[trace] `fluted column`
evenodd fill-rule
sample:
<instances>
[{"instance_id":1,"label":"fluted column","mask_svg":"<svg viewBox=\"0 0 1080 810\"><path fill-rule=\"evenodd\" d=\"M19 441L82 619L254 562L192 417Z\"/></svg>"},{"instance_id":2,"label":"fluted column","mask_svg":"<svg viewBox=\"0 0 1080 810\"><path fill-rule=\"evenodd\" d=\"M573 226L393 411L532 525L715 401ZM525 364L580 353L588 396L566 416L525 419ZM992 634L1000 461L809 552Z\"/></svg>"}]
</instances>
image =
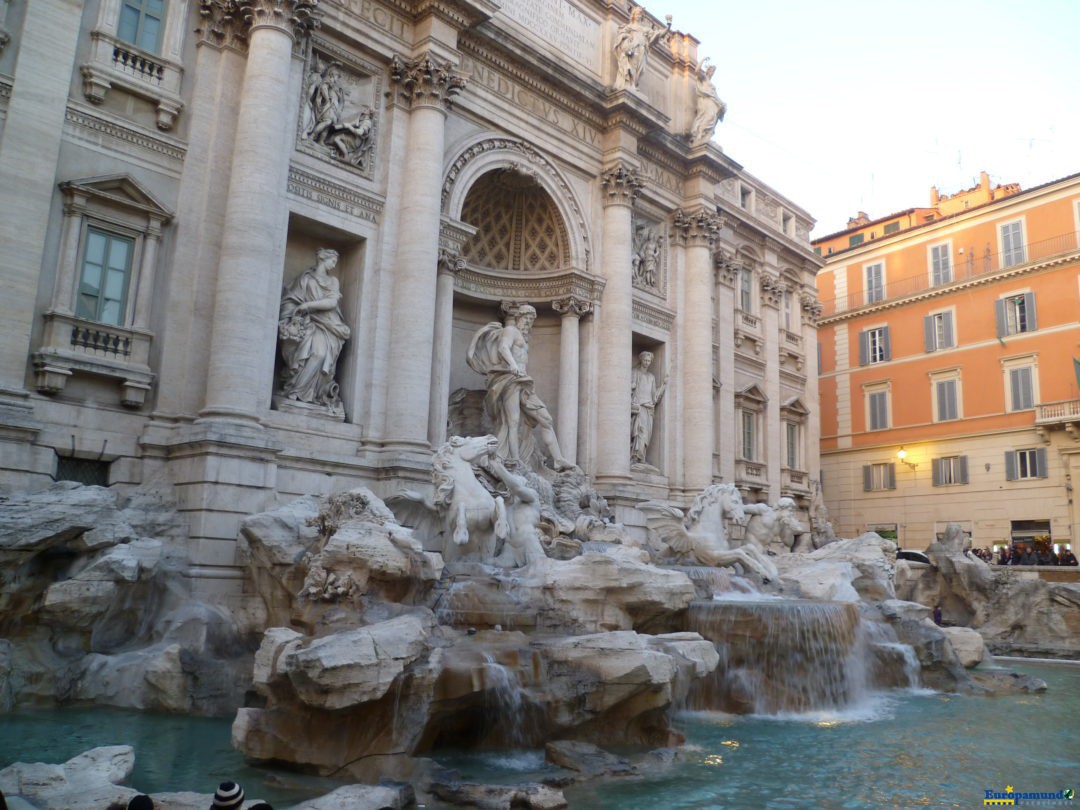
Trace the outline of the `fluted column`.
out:
<instances>
[{"instance_id":1,"label":"fluted column","mask_svg":"<svg viewBox=\"0 0 1080 810\"><path fill-rule=\"evenodd\" d=\"M811 412L804 423L803 448L805 455L804 468L812 479L818 479L820 475L820 402L817 336L817 326L823 307L812 292L802 292L799 298L799 303L802 309L802 332L806 382L805 395L805 403Z\"/></svg>"},{"instance_id":2,"label":"fluted column","mask_svg":"<svg viewBox=\"0 0 1080 810\"><path fill-rule=\"evenodd\" d=\"M393 369L393 379L387 391L385 441L427 450L431 434L433 347L439 335L432 331L436 318L437 276L439 256L440 215L445 118L450 99L464 88L465 80L452 70L452 65L426 56L412 60L394 59L391 71L396 104L409 111L406 160L402 175L402 201L395 262L389 363Z\"/></svg>"},{"instance_id":3,"label":"fluted column","mask_svg":"<svg viewBox=\"0 0 1080 810\"><path fill-rule=\"evenodd\" d=\"M682 420L686 430L692 431L693 439L685 442L684 452L683 485L687 490L699 490L711 484L713 479L714 420L713 405L713 267L711 249L721 227L720 218L708 208L702 207L690 212L678 211L674 218L674 229L685 247L685 296L682 316L685 320L683 360L679 370L683 394Z\"/></svg>"},{"instance_id":4,"label":"fluted column","mask_svg":"<svg viewBox=\"0 0 1080 810\"><path fill-rule=\"evenodd\" d=\"M433 448L445 443L449 408L449 395L451 364L453 305L455 276L465 265L465 260L460 254L448 249L439 249L435 302L434 335L431 374L430 416L428 430L428 439Z\"/></svg>"},{"instance_id":5,"label":"fluted column","mask_svg":"<svg viewBox=\"0 0 1080 810\"><path fill-rule=\"evenodd\" d=\"M200 413L202 417L258 423L259 412L268 405L271 394L274 342L263 340L266 320L276 321L280 275L284 254L285 194L289 151L296 101L288 92L293 43L316 23L313 14L318 0L239 0L237 25L246 26L248 51L235 135L217 280L205 406Z\"/></svg>"},{"instance_id":6,"label":"fluted column","mask_svg":"<svg viewBox=\"0 0 1080 810\"><path fill-rule=\"evenodd\" d=\"M566 460L576 463L579 416L580 386L580 318L592 309L591 302L571 296L552 302L553 309L561 315L559 383L557 433L560 447Z\"/></svg>"},{"instance_id":7,"label":"fluted column","mask_svg":"<svg viewBox=\"0 0 1080 810\"><path fill-rule=\"evenodd\" d=\"M604 193L602 273L606 281L598 321L598 397L603 416L599 421L596 451L597 480L629 478L630 462L632 343L632 206L643 184L635 169L621 163L602 175Z\"/></svg>"},{"instance_id":8,"label":"fluted column","mask_svg":"<svg viewBox=\"0 0 1080 810\"><path fill-rule=\"evenodd\" d=\"M761 425L764 439L763 452L769 489L768 500L773 504L780 496L782 484L783 435L779 409L781 404L780 368L781 364L781 343L779 309L783 292L783 284L777 277L768 272L762 272L760 276L762 329L765 346L763 354L766 359L763 383L767 399Z\"/></svg>"}]
</instances>

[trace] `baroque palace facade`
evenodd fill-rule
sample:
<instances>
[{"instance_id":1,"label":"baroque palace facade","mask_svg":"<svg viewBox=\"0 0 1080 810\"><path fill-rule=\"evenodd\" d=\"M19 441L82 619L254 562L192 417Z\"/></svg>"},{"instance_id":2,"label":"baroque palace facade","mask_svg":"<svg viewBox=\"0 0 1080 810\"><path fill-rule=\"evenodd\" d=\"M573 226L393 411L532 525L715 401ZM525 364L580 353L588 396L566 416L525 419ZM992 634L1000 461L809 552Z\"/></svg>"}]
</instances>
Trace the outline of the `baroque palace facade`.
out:
<instances>
[{"instance_id":1,"label":"baroque palace facade","mask_svg":"<svg viewBox=\"0 0 1080 810\"><path fill-rule=\"evenodd\" d=\"M121 486L164 485L189 520L189 568L201 592L228 594L238 587L234 540L242 517L294 497L369 485L383 496L430 481L432 448L474 424L484 377L467 364L471 336L517 304L533 305L527 372L551 415L565 460L578 464L627 524L642 526L633 504L651 498L688 499L713 481L736 482L751 502L795 498L805 520L818 467L815 273L822 263L809 249L810 216L744 170L709 139L724 111L694 38L619 0L1 0L0 5L0 269L5 293L0 300L0 484L27 490L65 479ZM632 387L651 373L649 421L633 416Z\"/></svg>"},{"instance_id":2,"label":"baroque palace facade","mask_svg":"<svg viewBox=\"0 0 1080 810\"><path fill-rule=\"evenodd\" d=\"M844 231L813 242L827 261L817 280L824 309L820 323L823 487L831 518L845 536L871 528L898 537L901 546L923 550L953 521L960 523L978 548L1034 544L1078 548L1080 528L1073 488L1080 476L1080 174L1024 190L1015 184L993 186L985 172L976 186L947 196L932 189L930 205L871 220L862 213Z\"/></svg>"}]
</instances>

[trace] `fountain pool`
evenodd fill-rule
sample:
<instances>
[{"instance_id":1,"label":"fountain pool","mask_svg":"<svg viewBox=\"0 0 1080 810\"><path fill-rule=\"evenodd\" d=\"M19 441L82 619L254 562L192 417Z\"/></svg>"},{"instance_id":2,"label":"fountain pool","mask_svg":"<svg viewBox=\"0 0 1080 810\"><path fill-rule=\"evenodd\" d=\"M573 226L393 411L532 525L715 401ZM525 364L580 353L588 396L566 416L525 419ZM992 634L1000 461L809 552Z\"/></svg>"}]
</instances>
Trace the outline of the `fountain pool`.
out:
<instances>
[{"instance_id":1,"label":"fountain pool","mask_svg":"<svg viewBox=\"0 0 1080 810\"><path fill-rule=\"evenodd\" d=\"M1048 792L1080 787L1080 740L1076 733L1076 718L1080 716L1080 664L1007 661L1008 668L1046 679L1049 688L1046 694L988 698L901 691L869 694L855 706L840 711L766 717L690 712L678 716L676 724L687 736L687 746L676 764L639 776L567 789L570 807L591 810L683 809L774 810L849 808L980 807L986 790L1003 791L1008 784L1021 791ZM12 713L0 718L0 768L14 761L61 761L97 745L128 743L137 749L133 785L144 791L196 790L206 792L221 779L234 778L244 783L249 795L267 798L279 809L333 789L332 781L248 767L229 745L229 720L149 715L95 708ZM439 760L460 770L463 778L495 782L526 780L544 772L541 751L436 755Z\"/></svg>"}]
</instances>

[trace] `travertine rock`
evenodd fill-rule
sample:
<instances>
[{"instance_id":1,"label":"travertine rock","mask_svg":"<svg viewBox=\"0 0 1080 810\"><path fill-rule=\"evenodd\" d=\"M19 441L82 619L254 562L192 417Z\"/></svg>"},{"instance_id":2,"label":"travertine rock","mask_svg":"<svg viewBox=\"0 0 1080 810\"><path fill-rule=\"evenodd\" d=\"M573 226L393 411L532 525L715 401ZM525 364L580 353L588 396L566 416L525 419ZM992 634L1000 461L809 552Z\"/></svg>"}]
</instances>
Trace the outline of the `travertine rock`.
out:
<instances>
[{"instance_id":1,"label":"travertine rock","mask_svg":"<svg viewBox=\"0 0 1080 810\"><path fill-rule=\"evenodd\" d=\"M775 560L783 582L805 598L833 601L883 600L894 598L893 577L896 549L895 544L872 533L867 533L858 538L833 542L807 554L778 555Z\"/></svg>"},{"instance_id":2,"label":"travertine rock","mask_svg":"<svg viewBox=\"0 0 1080 810\"><path fill-rule=\"evenodd\" d=\"M139 792L120 784L129 778L134 767L135 755L131 745L94 748L77 756L63 764L15 763L0 771L0 790L6 795L16 795L29 801L40 810L100 810L115 802L126 808L128 801Z\"/></svg>"},{"instance_id":3,"label":"travertine rock","mask_svg":"<svg viewBox=\"0 0 1080 810\"><path fill-rule=\"evenodd\" d=\"M985 654L985 647L982 637L974 630L963 627L947 626L941 628L948 638L962 665L966 668L971 668L982 662Z\"/></svg>"}]
</instances>

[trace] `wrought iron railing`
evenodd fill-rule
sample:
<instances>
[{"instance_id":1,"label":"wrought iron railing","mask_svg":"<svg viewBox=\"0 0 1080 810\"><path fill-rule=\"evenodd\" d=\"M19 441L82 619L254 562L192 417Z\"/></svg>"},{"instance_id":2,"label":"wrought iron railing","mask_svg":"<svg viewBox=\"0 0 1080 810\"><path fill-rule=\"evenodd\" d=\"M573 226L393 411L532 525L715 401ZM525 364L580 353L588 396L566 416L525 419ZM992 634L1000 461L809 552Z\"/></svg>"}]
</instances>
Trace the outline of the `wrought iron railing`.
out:
<instances>
[{"instance_id":1,"label":"wrought iron railing","mask_svg":"<svg viewBox=\"0 0 1080 810\"><path fill-rule=\"evenodd\" d=\"M947 277L935 285L929 266L924 266L922 273L901 278L887 278L883 297L875 301L867 301L867 290L858 290L847 295L821 301L823 308L822 317L827 317L841 313L898 299L938 287L946 287L951 284L990 274L1007 268L1040 263L1076 252L1078 248L1077 233L1071 232L1035 242L1031 242L1012 250L995 253L990 252L988 245L980 255L973 246L959 246L963 253L957 253L959 261L948 268Z\"/></svg>"}]
</instances>

